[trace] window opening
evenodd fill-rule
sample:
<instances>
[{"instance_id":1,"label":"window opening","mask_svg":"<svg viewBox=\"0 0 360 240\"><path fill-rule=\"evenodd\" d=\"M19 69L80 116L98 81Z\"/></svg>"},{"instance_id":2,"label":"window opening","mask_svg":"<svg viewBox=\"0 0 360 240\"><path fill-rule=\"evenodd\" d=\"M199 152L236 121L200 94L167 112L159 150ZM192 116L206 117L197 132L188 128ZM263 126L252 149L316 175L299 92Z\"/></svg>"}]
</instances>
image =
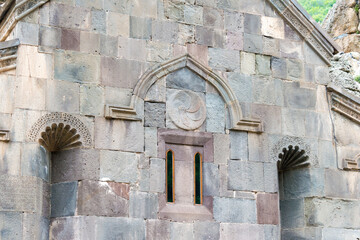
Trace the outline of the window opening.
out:
<instances>
[{"instance_id":1,"label":"window opening","mask_svg":"<svg viewBox=\"0 0 360 240\"><path fill-rule=\"evenodd\" d=\"M194 199L195 204L202 204L202 157L200 153L196 153L194 157L194 189L195 195Z\"/></svg>"},{"instance_id":2,"label":"window opening","mask_svg":"<svg viewBox=\"0 0 360 240\"><path fill-rule=\"evenodd\" d=\"M167 198L167 202L174 202L175 198L174 183L174 154L172 150L168 150L166 154L166 188Z\"/></svg>"}]
</instances>

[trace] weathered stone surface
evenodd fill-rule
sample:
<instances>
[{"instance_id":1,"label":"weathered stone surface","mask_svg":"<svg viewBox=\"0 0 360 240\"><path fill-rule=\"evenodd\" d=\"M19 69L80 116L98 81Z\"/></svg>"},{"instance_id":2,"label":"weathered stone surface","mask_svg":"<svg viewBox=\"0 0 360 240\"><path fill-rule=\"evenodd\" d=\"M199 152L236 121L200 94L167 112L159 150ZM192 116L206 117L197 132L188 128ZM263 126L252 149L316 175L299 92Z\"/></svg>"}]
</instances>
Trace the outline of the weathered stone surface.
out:
<instances>
[{"instance_id":1,"label":"weathered stone surface","mask_svg":"<svg viewBox=\"0 0 360 240\"><path fill-rule=\"evenodd\" d=\"M99 54L100 52L100 36L99 34L81 31L80 36L80 51L83 52L95 54Z\"/></svg>"},{"instance_id":2,"label":"weathered stone surface","mask_svg":"<svg viewBox=\"0 0 360 240\"><path fill-rule=\"evenodd\" d=\"M279 187L278 182L278 169L276 164L274 163L264 163L264 191L266 192L270 192L275 193L273 192L278 192Z\"/></svg>"},{"instance_id":3,"label":"weathered stone surface","mask_svg":"<svg viewBox=\"0 0 360 240\"><path fill-rule=\"evenodd\" d=\"M88 30L90 27L90 19L91 13L88 8L76 7L72 6L63 4L54 4L50 6L50 17L49 19L50 25L73 29L79 29Z\"/></svg>"},{"instance_id":4,"label":"weathered stone surface","mask_svg":"<svg viewBox=\"0 0 360 240\"><path fill-rule=\"evenodd\" d=\"M98 116L102 114L104 110L104 90L102 87L94 86L86 86L82 85L81 87L80 85L80 113L84 115Z\"/></svg>"},{"instance_id":5,"label":"weathered stone surface","mask_svg":"<svg viewBox=\"0 0 360 240\"><path fill-rule=\"evenodd\" d=\"M271 56L278 57L280 56L280 52L279 39L275 39L268 37L263 37L263 54L269 55Z\"/></svg>"},{"instance_id":6,"label":"weathered stone surface","mask_svg":"<svg viewBox=\"0 0 360 240\"><path fill-rule=\"evenodd\" d=\"M206 121L206 130L209 132L216 132L223 133L225 130L226 113L225 104L221 96L217 94L207 93L206 96L206 108L207 112Z\"/></svg>"},{"instance_id":7,"label":"weathered stone surface","mask_svg":"<svg viewBox=\"0 0 360 240\"><path fill-rule=\"evenodd\" d=\"M75 215L76 205L78 186L78 182L68 182L64 183L60 183L52 184L51 189L51 217L73 216Z\"/></svg>"},{"instance_id":8,"label":"weathered stone surface","mask_svg":"<svg viewBox=\"0 0 360 240\"><path fill-rule=\"evenodd\" d=\"M110 186L107 182L103 182L84 180L79 182L78 190L77 211L77 215L84 215L107 216L115 217L124 216L128 216L128 200L122 197L122 195L112 189L115 188L116 190L116 185L123 185L120 183L113 183Z\"/></svg>"},{"instance_id":9,"label":"weathered stone surface","mask_svg":"<svg viewBox=\"0 0 360 240\"><path fill-rule=\"evenodd\" d=\"M48 217L49 216L44 217L40 215L36 214L32 214L26 213L23 216L23 221L22 225L23 227L22 232L24 239L28 240L33 239L49 239L49 231L50 221Z\"/></svg>"},{"instance_id":10,"label":"weathered stone surface","mask_svg":"<svg viewBox=\"0 0 360 240\"><path fill-rule=\"evenodd\" d=\"M243 40L243 35L244 34L240 33L227 32L226 35L226 43L225 47L226 49L235 50L243 50L243 45L244 47Z\"/></svg>"},{"instance_id":11,"label":"weathered stone surface","mask_svg":"<svg viewBox=\"0 0 360 240\"><path fill-rule=\"evenodd\" d=\"M261 33L261 25L262 21L261 20L261 16L257 15L249 14L244 14L244 32L248 34L255 34L260 35Z\"/></svg>"},{"instance_id":12,"label":"weathered stone surface","mask_svg":"<svg viewBox=\"0 0 360 240\"><path fill-rule=\"evenodd\" d=\"M20 21L20 22L17 23L15 27L15 32L18 39L24 44L35 45L35 46L39 44L39 25L25 22Z\"/></svg>"},{"instance_id":13,"label":"weathered stone surface","mask_svg":"<svg viewBox=\"0 0 360 240\"><path fill-rule=\"evenodd\" d=\"M256 223L256 204L255 200L245 199L224 198L220 198L214 197L214 217L216 221L223 222Z\"/></svg>"},{"instance_id":14,"label":"weathered stone surface","mask_svg":"<svg viewBox=\"0 0 360 240\"><path fill-rule=\"evenodd\" d=\"M170 223L169 221L165 221L152 219L148 219L146 222L146 239L149 240L166 240L170 239Z\"/></svg>"},{"instance_id":15,"label":"weathered stone surface","mask_svg":"<svg viewBox=\"0 0 360 240\"><path fill-rule=\"evenodd\" d=\"M255 61L255 54L251 53L243 52L242 51L240 55L241 57L241 71L242 73L250 75L255 74L255 66L256 68Z\"/></svg>"},{"instance_id":16,"label":"weathered stone surface","mask_svg":"<svg viewBox=\"0 0 360 240\"><path fill-rule=\"evenodd\" d=\"M176 43L178 39L177 38L177 37L179 30L178 24L174 23L175 22L161 21L153 21L152 24L152 39L165 42L172 43Z\"/></svg>"},{"instance_id":17,"label":"weathered stone surface","mask_svg":"<svg viewBox=\"0 0 360 240\"><path fill-rule=\"evenodd\" d=\"M349 240L358 238L359 234L360 236L360 231L358 230L352 229L348 229L330 228L323 228L322 235L324 240L325 239L330 240L345 239L349 239Z\"/></svg>"},{"instance_id":18,"label":"weathered stone surface","mask_svg":"<svg viewBox=\"0 0 360 240\"><path fill-rule=\"evenodd\" d=\"M164 128L165 126L165 111L166 105L163 103L159 103L145 102L145 107L144 105L145 111L145 122L144 126L147 127L155 127Z\"/></svg>"},{"instance_id":19,"label":"weathered stone surface","mask_svg":"<svg viewBox=\"0 0 360 240\"><path fill-rule=\"evenodd\" d=\"M41 110L45 109L46 82L44 79L40 79L24 77L18 77L16 81L16 90L15 92L16 96L15 107L30 109ZM33 94L35 91L37 94Z\"/></svg>"},{"instance_id":20,"label":"weathered stone surface","mask_svg":"<svg viewBox=\"0 0 360 240\"><path fill-rule=\"evenodd\" d=\"M280 39L279 47L280 45L280 49L281 57L285 58L300 59L302 60L304 58L303 49L303 44L299 41L281 40ZM313 54L315 54L314 51Z\"/></svg>"},{"instance_id":21,"label":"weathered stone surface","mask_svg":"<svg viewBox=\"0 0 360 240\"><path fill-rule=\"evenodd\" d=\"M128 15L118 13L110 11L108 12L107 13L107 20L106 31L107 35L118 37L118 36L127 37L129 36L130 28L130 19Z\"/></svg>"},{"instance_id":22,"label":"weathered stone surface","mask_svg":"<svg viewBox=\"0 0 360 240\"><path fill-rule=\"evenodd\" d=\"M251 102L252 96L252 84L251 77L243 74L235 73L228 73L227 76L229 83L230 86L234 92L239 102Z\"/></svg>"},{"instance_id":23,"label":"weathered stone surface","mask_svg":"<svg viewBox=\"0 0 360 240\"><path fill-rule=\"evenodd\" d=\"M275 225L279 224L279 202L278 195L276 194L268 194L258 193L257 196L257 220L259 224L271 224Z\"/></svg>"},{"instance_id":24,"label":"weathered stone surface","mask_svg":"<svg viewBox=\"0 0 360 240\"><path fill-rule=\"evenodd\" d=\"M0 77L0 90L2 93L2 103L4 104L0 104L0 112L3 113L12 113L15 102L15 88L16 84L15 81L16 81L14 76L11 76L3 75L1 76Z\"/></svg>"},{"instance_id":25,"label":"weathered stone surface","mask_svg":"<svg viewBox=\"0 0 360 240\"><path fill-rule=\"evenodd\" d=\"M284 86L284 96L285 106L298 109L314 109L316 105L317 95L316 89L307 88L303 87L298 83L300 82L296 82L292 83L285 83Z\"/></svg>"},{"instance_id":26,"label":"weathered stone surface","mask_svg":"<svg viewBox=\"0 0 360 240\"><path fill-rule=\"evenodd\" d=\"M106 12L101 10L98 10L93 8L92 10L91 8L91 25L90 27L92 31L99 33L105 34L106 32Z\"/></svg>"},{"instance_id":27,"label":"weathered stone surface","mask_svg":"<svg viewBox=\"0 0 360 240\"><path fill-rule=\"evenodd\" d=\"M287 76L287 65L285 60L283 59L272 57L271 60L271 68L273 73L273 77L280 78L281 78L285 79Z\"/></svg>"},{"instance_id":28,"label":"weathered stone surface","mask_svg":"<svg viewBox=\"0 0 360 240\"><path fill-rule=\"evenodd\" d=\"M102 217L97 220L96 239L111 239L115 236L120 236L124 239L145 239L145 233L146 235L145 226L145 221L141 219L133 219L117 217L118 218L106 217Z\"/></svg>"},{"instance_id":29,"label":"weathered stone surface","mask_svg":"<svg viewBox=\"0 0 360 240\"><path fill-rule=\"evenodd\" d=\"M49 166L50 168L50 154L46 152L46 150L42 147L41 147L37 144L25 144L22 149L21 160L21 169L22 175L27 176L35 176L40 178L47 182L49 181L50 171Z\"/></svg>"},{"instance_id":30,"label":"weathered stone surface","mask_svg":"<svg viewBox=\"0 0 360 240\"><path fill-rule=\"evenodd\" d=\"M325 195L329 197L339 198L343 198L356 199L360 197L359 191L360 187L360 180L358 174L351 172L347 172L330 169L325 169Z\"/></svg>"},{"instance_id":31,"label":"weathered stone surface","mask_svg":"<svg viewBox=\"0 0 360 240\"><path fill-rule=\"evenodd\" d=\"M249 224L245 224L225 223L221 223L220 239L233 240L256 240L271 239L269 235L268 236L267 234L265 239L264 231L263 227L261 225Z\"/></svg>"},{"instance_id":32,"label":"weathered stone surface","mask_svg":"<svg viewBox=\"0 0 360 240\"><path fill-rule=\"evenodd\" d=\"M198 221L194 223L194 239L198 239L205 240L203 239L211 240L215 240L220 239L220 224L216 222L202 222Z\"/></svg>"},{"instance_id":33,"label":"weathered stone surface","mask_svg":"<svg viewBox=\"0 0 360 240\"><path fill-rule=\"evenodd\" d=\"M99 82L100 74L100 68L99 70L100 63L100 59L99 57L81 53L64 51L59 50L55 52L54 62L55 66L54 78L60 80L64 80L74 82L88 82L95 83Z\"/></svg>"},{"instance_id":34,"label":"weathered stone surface","mask_svg":"<svg viewBox=\"0 0 360 240\"><path fill-rule=\"evenodd\" d=\"M218 166L214 164L210 163L203 163L202 169L203 189L203 195L206 196L219 196L220 182L220 178Z\"/></svg>"},{"instance_id":35,"label":"weathered stone surface","mask_svg":"<svg viewBox=\"0 0 360 240\"><path fill-rule=\"evenodd\" d=\"M166 86L167 88L180 89L184 89L199 92L205 92L205 82L207 82L198 75L189 69L185 68L183 68L168 75L166 79Z\"/></svg>"},{"instance_id":36,"label":"weathered stone surface","mask_svg":"<svg viewBox=\"0 0 360 240\"><path fill-rule=\"evenodd\" d=\"M228 72L229 71L239 71L240 67L240 56L238 51L232 50L226 50L218 48L210 48L209 51L209 66L216 69Z\"/></svg>"},{"instance_id":37,"label":"weathered stone surface","mask_svg":"<svg viewBox=\"0 0 360 240\"><path fill-rule=\"evenodd\" d=\"M238 12L228 11L224 11L224 25L225 29L231 32L243 32L244 30L244 14Z\"/></svg>"},{"instance_id":38,"label":"weathered stone surface","mask_svg":"<svg viewBox=\"0 0 360 240\"><path fill-rule=\"evenodd\" d=\"M104 96L105 94L105 103L107 104L111 104L123 106L129 106L131 101L132 91L132 89L118 88L111 87L107 86L105 89Z\"/></svg>"},{"instance_id":39,"label":"weathered stone surface","mask_svg":"<svg viewBox=\"0 0 360 240\"><path fill-rule=\"evenodd\" d=\"M184 19L185 23L193 25L203 25L203 7L191 5L185 5L184 8Z\"/></svg>"},{"instance_id":40,"label":"weathered stone surface","mask_svg":"<svg viewBox=\"0 0 360 240\"><path fill-rule=\"evenodd\" d=\"M135 153L131 153L115 151L108 151L102 150L104 151L100 151L100 180L112 180L118 182L134 183L137 179L137 168L138 160L139 156Z\"/></svg>"},{"instance_id":41,"label":"weathered stone surface","mask_svg":"<svg viewBox=\"0 0 360 240\"><path fill-rule=\"evenodd\" d=\"M65 50L69 50L78 51L80 50L80 31L77 30L63 29L61 31L61 48Z\"/></svg>"},{"instance_id":42,"label":"weathered stone surface","mask_svg":"<svg viewBox=\"0 0 360 240\"><path fill-rule=\"evenodd\" d=\"M52 173L51 175L53 183L59 182L74 181L87 179L90 180L95 180L99 179L100 175L99 170L100 165L99 158L99 151L90 149L75 149L71 150L56 152L52 153L51 157L52 163Z\"/></svg>"},{"instance_id":43,"label":"weathered stone surface","mask_svg":"<svg viewBox=\"0 0 360 240\"><path fill-rule=\"evenodd\" d=\"M321 167L328 168L337 168L337 163L334 144L330 141L324 141L320 140L319 143L319 151L318 149L319 155L319 163Z\"/></svg>"},{"instance_id":44,"label":"weathered stone surface","mask_svg":"<svg viewBox=\"0 0 360 240\"><path fill-rule=\"evenodd\" d=\"M47 87L46 106L47 110L51 111L64 112L79 113L79 99L80 95L79 84L65 81L52 80L47 80Z\"/></svg>"},{"instance_id":45,"label":"weathered stone surface","mask_svg":"<svg viewBox=\"0 0 360 240\"><path fill-rule=\"evenodd\" d=\"M146 58L146 40L140 39L133 39L129 38L119 37L118 40L118 57L123 58L130 60L144 61Z\"/></svg>"},{"instance_id":46,"label":"weathered stone surface","mask_svg":"<svg viewBox=\"0 0 360 240\"><path fill-rule=\"evenodd\" d=\"M281 127L282 125L281 121L282 121L281 115L282 109L278 106L271 106L263 104L252 104L251 111L251 116L257 119L261 119L263 123L264 127L268 133L280 134L282 129ZM276 95L281 99L282 91L276 91ZM265 143L263 144L258 145L258 148L264 148ZM251 151L250 149L252 147L249 143L249 155ZM254 149L254 151L259 151L259 149ZM275 99L275 103L279 101Z\"/></svg>"},{"instance_id":47,"label":"weathered stone surface","mask_svg":"<svg viewBox=\"0 0 360 240\"><path fill-rule=\"evenodd\" d=\"M100 54L103 56L117 57L118 55L118 37L109 36L105 35L100 35Z\"/></svg>"},{"instance_id":48,"label":"weathered stone surface","mask_svg":"<svg viewBox=\"0 0 360 240\"><path fill-rule=\"evenodd\" d=\"M255 53L262 53L263 49L263 41L262 36L258 35L244 33L244 51Z\"/></svg>"},{"instance_id":49,"label":"weathered stone surface","mask_svg":"<svg viewBox=\"0 0 360 240\"><path fill-rule=\"evenodd\" d=\"M197 42L197 44L210 46L215 47L223 47L224 43L224 32L221 30L213 29L200 26L196 26L195 29L195 38Z\"/></svg>"},{"instance_id":50,"label":"weathered stone surface","mask_svg":"<svg viewBox=\"0 0 360 240\"><path fill-rule=\"evenodd\" d=\"M263 163L255 162L247 162L230 160L228 167L228 188L232 190L241 190L260 191L264 191L264 168Z\"/></svg>"},{"instance_id":51,"label":"weathered stone surface","mask_svg":"<svg viewBox=\"0 0 360 240\"><path fill-rule=\"evenodd\" d=\"M105 118L96 117L95 120L95 147L98 148L103 149L122 150L138 152L142 152L144 147L144 130L142 126L141 122L133 122L117 120L105 120ZM124 133L124 128L126 130Z\"/></svg>"},{"instance_id":52,"label":"weathered stone surface","mask_svg":"<svg viewBox=\"0 0 360 240\"><path fill-rule=\"evenodd\" d=\"M22 239L22 214L18 212L0 212L0 235L1 239Z\"/></svg>"},{"instance_id":53,"label":"weathered stone surface","mask_svg":"<svg viewBox=\"0 0 360 240\"><path fill-rule=\"evenodd\" d=\"M165 172L166 174L165 167L165 161L162 159L151 158L150 161L150 171L149 169L150 175L150 182L149 187L151 192L158 192L162 193L165 192L165 182L166 184L165 177Z\"/></svg>"},{"instance_id":54,"label":"weathered stone surface","mask_svg":"<svg viewBox=\"0 0 360 240\"><path fill-rule=\"evenodd\" d=\"M47 47L56 48L60 48L61 44L61 30L58 28L49 27L45 26L40 26L39 41L39 45Z\"/></svg>"},{"instance_id":55,"label":"weathered stone surface","mask_svg":"<svg viewBox=\"0 0 360 240\"><path fill-rule=\"evenodd\" d=\"M172 59L173 55L173 47L167 43L159 41L148 41L147 44L147 56L146 60L150 62L163 63L164 61Z\"/></svg>"},{"instance_id":56,"label":"weathered stone surface","mask_svg":"<svg viewBox=\"0 0 360 240\"><path fill-rule=\"evenodd\" d=\"M214 163L217 164L227 164L227 162L230 158L230 150L229 152L230 146L230 138L228 134L214 134Z\"/></svg>"},{"instance_id":57,"label":"weathered stone surface","mask_svg":"<svg viewBox=\"0 0 360 240\"><path fill-rule=\"evenodd\" d=\"M204 7L203 16L204 27L205 26L217 28L221 28L220 29L224 28L224 20L223 11L213 8Z\"/></svg>"},{"instance_id":58,"label":"weathered stone surface","mask_svg":"<svg viewBox=\"0 0 360 240\"><path fill-rule=\"evenodd\" d=\"M304 207L304 199L292 199L290 200L281 200L280 202L281 226L282 226L286 229L287 228L300 228L305 226Z\"/></svg>"},{"instance_id":59,"label":"weathered stone surface","mask_svg":"<svg viewBox=\"0 0 360 240\"><path fill-rule=\"evenodd\" d=\"M239 132L231 131L230 134L230 158L233 159L247 160L248 158L248 133L246 132Z\"/></svg>"},{"instance_id":60,"label":"weathered stone surface","mask_svg":"<svg viewBox=\"0 0 360 240\"><path fill-rule=\"evenodd\" d=\"M147 18L141 18L133 16L130 16L130 36L131 38L146 39L150 39L150 38L152 35L152 23L151 19Z\"/></svg>"},{"instance_id":61,"label":"weathered stone surface","mask_svg":"<svg viewBox=\"0 0 360 240\"><path fill-rule=\"evenodd\" d=\"M130 192L130 217L137 218L141 218L150 219L157 218L158 206L158 198L156 194L147 193L143 192Z\"/></svg>"},{"instance_id":62,"label":"weathered stone surface","mask_svg":"<svg viewBox=\"0 0 360 240\"><path fill-rule=\"evenodd\" d=\"M307 239L311 240L322 239L323 236L322 232L322 228L318 227L308 227L304 228L299 228L289 229L285 229L281 231L281 238L284 239Z\"/></svg>"},{"instance_id":63,"label":"weathered stone surface","mask_svg":"<svg viewBox=\"0 0 360 240\"><path fill-rule=\"evenodd\" d=\"M262 35L279 39L283 39L285 34L284 23L284 22L281 18L275 17L273 17L261 16L261 31Z\"/></svg>"},{"instance_id":64,"label":"weathered stone surface","mask_svg":"<svg viewBox=\"0 0 360 240\"><path fill-rule=\"evenodd\" d=\"M260 55L256 55L256 73L262 75L271 75L270 60L271 58L268 56Z\"/></svg>"},{"instance_id":65,"label":"weathered stone surface","mask_svg":"<svg viewBox=\"0 0 360 240\"><path fill-rule=\"evenodd\" d=\"M194 232L194 225L191 223L172 222L171 225L171 240L175 240L186 239L192 240L196 239L194 237L193 230Z\"/></svg>"},{"instance_id":66,"label":"weathered stone surface","mask_svg":"<svg viewBox=\"0 0 360 240\"><path fill-rule=\"evenodd\" d=\"M155 127L145 127L145 157L157 157L157 128Z\"/></svg>"},{"instance_id":67,"label":"weathered stone surface","mask_svg":"<svg viewBox=\"0 0 360 240\"><path fill-rule=\"evenodd\" d=\"M287 64L288 74L288 78L292 80L297 80L302 79L304 75L303 71L304 71L303 63L299 61L293 60L289 60Z\"/></svg>"},{"instance_id":68,"label":"weathered stone surface","mask_svg":"<svg viewBox=\"0 0 360 240\"><path fill-rule=\"evenodd\" d=\"M12 144L4 143L0 143L0 173L4 175L14 175L16 176L21 175L21 144L19 143L10 143ZM2 120L1 116L0 118L0 122Z\"/></svg>"}]
</instances>

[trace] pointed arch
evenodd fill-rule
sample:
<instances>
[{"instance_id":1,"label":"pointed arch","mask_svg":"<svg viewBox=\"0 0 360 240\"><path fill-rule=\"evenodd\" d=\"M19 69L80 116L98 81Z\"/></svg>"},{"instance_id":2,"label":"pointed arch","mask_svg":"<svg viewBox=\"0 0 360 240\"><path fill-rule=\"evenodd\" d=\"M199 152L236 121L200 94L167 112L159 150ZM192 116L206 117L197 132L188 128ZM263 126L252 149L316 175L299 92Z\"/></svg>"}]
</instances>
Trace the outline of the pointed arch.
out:
<instances>
[{"instance_id":1,"label":"pointed arch","mask_svg":"<svg viewBox=\"0 0 360 240\"><path fill-rule=\"evenodd\" d=\"M187 54L161 64L157 64L144 73L138 82L134 89L130 107L121 107L106 105L106 117L111 118L117 118L131 120L141 120L141 117L136 112L136 107L139 101L145 98L146 94L153 84L154 84L160 79L171 73L183 68L187 68L193 71L203 79L211 84L219 92L225 103L229 111L230 119L230 129L235 130L239 130L255 132L262 132L262 126L260 121L256 120L244 119L242 115L242 111L239 103L234 93L227 82L211 70L196 60L191 55Z\"/></svg>"}]
</instances>

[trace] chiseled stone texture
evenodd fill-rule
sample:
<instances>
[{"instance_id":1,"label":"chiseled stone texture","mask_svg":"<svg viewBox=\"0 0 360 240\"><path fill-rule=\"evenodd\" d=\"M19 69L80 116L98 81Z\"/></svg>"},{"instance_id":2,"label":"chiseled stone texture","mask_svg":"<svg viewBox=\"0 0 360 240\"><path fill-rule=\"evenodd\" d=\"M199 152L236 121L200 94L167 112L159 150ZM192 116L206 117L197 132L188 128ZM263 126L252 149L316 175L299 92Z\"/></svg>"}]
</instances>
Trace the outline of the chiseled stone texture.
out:
<instances>
[{"instance_id":1,"label":"chiseled stone texture","mask_svg":"<svg viewBox=\"0 0 360 240\"><path fill-rule=\"evenodd\" d=\"M219 222L242 223L256 223L257 219L256 214L256 204L255 200L248 199L232 198L221 198L215 197L213 203L214 219Z\"/></svg>"},{"instance_id":2,"label":"chiseled stone texture","mask_svg":"<svg viewBox=\"0 0 360 240\"><path fill-rule=\"evenodd\" d=\"M149 240L166 240L170 239L170 221L160 220L152 219L148 219L146 222L146 239Z\"/></svg>"},{"instance_id":3,"label":"chiseled stone texture","mask_svg":"<svg viewBox=\"0 0 360 240\"><path fill-rule=\"evenodd\" d=\"M217 164L227 164L227 162L230 158L229 147L230 149L230 138L229 134L214 134L214 163Z\"/></svg>"},{"instance_id":4,"label":"chiseled stone texture","mask_svg":"<svg viewBox=\"0 0 360 240\"><path fill-rule=\"evenodd\" d=\"M271 224L275 225L279 224L279 202L278 195L276 194L270 194L258 193L256 197L257 203L257 219L259 224Z\"/></svg>"},{"instance_id":5,"label":"chiseled stone texture","mask_svg":"<svg viewBox=\"0 0 360 240\"><path fill-rule=\"evenodd\" d=\"M150 179L149 186L149 190L152 192L161 192L159 193L165 192L165 178L166 180L165 173L166 173L165 168L165 163L164 159L151 158L150 161L149 177Z\"/></svg>"},{"instance_id":6,"label":"chiseled stone texture","mask_svg":"<svg viewBox=\"0 0 360 240\"><path fill-rule=\"evenodd\" d=\"M207 82L203 79L197 74L191 70L187 68L183 68L170 74L166 77L166 86L167 88L180 89L189 90L197 92L205 92L205 82Z\"/></svg>"},{"instance_id":7,"label":"chiseled stone texture","mask_svg":"<svg viewBox=\"0 0 360 240\"><path fill-rule=\"evenodd\" d=\"M204 162L202 167L203 181L203 195L206 196L219 196L220 182L220 177L219 170L218 166L212 163L208 163Z\"/></svg>"},{"instance_id":8,"label":"chiseled stone texture","mask_svg":"<svg viewBox=\"0 0 360 240\"><path fill-rule=\"evenodd\" d=\"M225 104L221 96L217 94L209 93L207 93L205 97L206 99L206 107L207 111L206 122L206 128L207 132L216 132L223 133L225 132L225 128L226 114Z\"/></svg>"},{"instance_id":9,"label":"chiseled stone texture","mask_svg":"<svg viewBox=\"0 0 360 240\"><path fill-rule=\"evenodd\" d=\"M60 183L52 184L51 189L51 217L74 216L75 214L76 208L77 194L78 186L78 182L66 182L64 183Z\"/></svg>"},{"instance_id":10,"label":"chiseled stone texture","mask_svg":"<svg viewBox=\"0 0 360 240\"><path fill-rule=\"evenodd\" d=\"M209 48L209 66L215 69L216 69L228 72L231 71L239 71L240 69L240 56L239 51L231 50L226 50L219 48Z\"/></svg>"},{"instance_id":11,"label":"chiseled stone texture","mask_svg":"<svg viewBox=\"0 0 360 240\"><path fill-rule=\"evenodd\" d=\"M230 134L230 159L247 160L248 158L248 133L246 132L241 132L231 131Z\"/></svg>"},{"instance_id":12,"label":"chiseled stone texture","mask_svg":"<svg viewBox=\"0 0 360 240\"><path fill-rule=\"evenodd\" d=\"M40 178L47 182L49 181L50 169L49 170L50 162L50 156L45 149L37 144L29 144L29 143L23 145L21 155L21 171L22 175L27 176L35 176Z\"/></svg>"},{"instance_id":13,"label":"chiseled stone texture","mask_svg":"<svg viewBox=\"0 0 360 240\"><path fill-rule=\"evenodd\" d=\"M156 194L141 192L130 192L130 217L134 218L151 219L157 218L158 206L158 197Z\"/></svg>"},{"instance_id":14,"label":"chiseled stone texture","mask_svg":"<svg viewBox=\"0 0 360 240\"><path fill-rule=\"evenodd\" d=\"M232 190L250 190L264 191L264 167L263 163L259 162L254 162L238 161L230 160L228 167L228 188Z\"/></svg>"},{"instance_id":15,"label":"chiseled stone texture","mask_svg":"<svg viewBox=\"0 0 360 240\"><path fill-rule=\"evenodd\" d=\"M247 224L227 223L221 223L220 238L220 239L231 240L258 240L273 239L277 239L276 236L272 236L268 234L264 235L269 232L267 231L263 231L265 230L263 226L254 224Z\"/></svg>"},{"instance_id":16,"label":"chiseled stone texture","mask_svg":"<svg viewBox=\"0 0 360 240\"><path fill-rule=\"evenodd\" d=\"M144 126L147 127L153 127L164 128L165 126L165 112L166 104L162 103L159 103L145 102L144 108L145 112L145 122Z\"/></svg>"},{"instance_id":17,"label":"chiseled stone texture","mask_svg":"<svg viewBox=\"0 0 360 240\"><path fill-rule=\"evenodd\" d=\"M22 234L22 227L23 229L22 223L22 219L23 215L19 212L0 212L0 235L1 239L22 239L23 235Z\"/></svg>"},{"instance_id":18,"label":"chiseled stone texture","mask_svg":"<svg viewBox=\"0 0 360 240\"><path fill-rule=\"evenodd\" d=\"M171 224L171 240L179 240L184 239L195 240L193 232L194 230L194 225L191 223L173 222Z\"/></svg>"},{"instance_id":19,"label":"chiseled stone texture","mask_svg":"<svg viewBox=\"0 0 360 240\"><path fill-rule=\"evenodd\" d=\"M284 229L293 228L301 228L305 226L304 205L304 199L299 199L281 200L280 203L281 225Z\"/></svg>"}]
</instances>

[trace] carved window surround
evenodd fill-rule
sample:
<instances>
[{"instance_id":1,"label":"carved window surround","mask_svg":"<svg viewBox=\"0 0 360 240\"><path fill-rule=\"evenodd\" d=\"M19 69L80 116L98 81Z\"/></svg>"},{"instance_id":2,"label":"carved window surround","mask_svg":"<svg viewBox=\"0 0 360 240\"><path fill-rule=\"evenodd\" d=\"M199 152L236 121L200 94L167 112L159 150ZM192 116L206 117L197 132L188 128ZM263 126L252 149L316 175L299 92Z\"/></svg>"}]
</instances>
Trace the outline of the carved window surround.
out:
<instances>
[{"instance_id":1,"label":"carved window surround","mask_svg":"<svg viewBox=\"0 0 360 240\"><path fill-rule=\"evenodd\" d=\"M360 154L358 155L353 159L344 159L344 170L355 171L360 171Z\"/></svg>"},{"instance_id":2,"label":"carved window surround","mask_svg":"<svg viewBox=\"0 0 360 240\"><path fill-rule=\"evenodd\" d=\"M6 142L10 141L10 132L7 130L0 130L0 141L2 141Z\"/></svg>"},{"instance_id":3,"label":"carved window surround","mask_svg":"<svg viewBox=\"0 0 360 240\"><path fill-rule=\"evenodd\" d=\"M233 92L228 83L211 70L197 61L191 56L187 54L164 63L153 67L144 74L138 82L134 89L130 105L128 106L105 105L105 117L108 118L129 120L136 121L142 121L142 114L136 109L142 109L138 104L142 104L147 92L154 83L171 73L186 67L196 73L202 78L213 86L220 94L226 104L230 117L230 125L229 129L234 130L253 132L259 133L263 132L263 126L260 120L252 119L247 119L242 116L242 110L234 92Z\"/></svg>"}]
</instances>

